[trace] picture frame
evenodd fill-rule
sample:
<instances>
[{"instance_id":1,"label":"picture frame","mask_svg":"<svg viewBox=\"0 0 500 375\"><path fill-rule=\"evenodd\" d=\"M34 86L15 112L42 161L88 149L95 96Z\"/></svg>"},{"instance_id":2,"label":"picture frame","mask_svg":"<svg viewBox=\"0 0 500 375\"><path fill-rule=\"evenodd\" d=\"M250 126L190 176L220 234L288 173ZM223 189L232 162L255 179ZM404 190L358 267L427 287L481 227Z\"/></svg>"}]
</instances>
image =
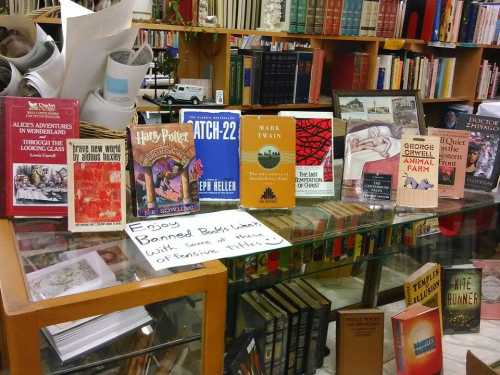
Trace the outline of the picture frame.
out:
<instances>
[{"instance_id":1,"label":"picture frame","mask_svg":"<svg viewBox=\"0 0 500 375\"><path fill-rule=\"evenodd\" d=\"M332 90L332 99L334 116L346 120L350 119L369 120L378 120L388 122L394 122L399 124L406 128L416 125L418 130L418 135L426 135L425 117L419 91L415 90L336 90ZM398 114L398 118L394 119L394 99L401 99L403 108ZM348 102L357 100L351 105L352 110L348 111L344 110ZM410 104L413 108L408 110L406 104ZM387 103L393 104L388 108L384 108ZM373 107L364 106L373 103ZM374 109L370 112L370 108ZM416 115L416 119L412 118Z\"/></svg>"}]
</instances>

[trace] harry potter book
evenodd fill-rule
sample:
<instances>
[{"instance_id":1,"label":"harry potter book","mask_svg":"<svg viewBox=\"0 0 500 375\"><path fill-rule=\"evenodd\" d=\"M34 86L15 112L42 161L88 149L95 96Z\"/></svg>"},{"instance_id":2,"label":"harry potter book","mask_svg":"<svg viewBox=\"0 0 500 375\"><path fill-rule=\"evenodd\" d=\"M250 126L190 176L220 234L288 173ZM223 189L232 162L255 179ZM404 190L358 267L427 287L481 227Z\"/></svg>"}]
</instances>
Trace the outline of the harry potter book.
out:
<instances>
[{"instance_id":1,"label":"harry potter book","mask_svg":"<svg viewBox=\"0 0 500 375\"><path fill-rule=\"evenodd\" d=\"M241 163L240 173L241 177L240 192L240 203L243 208L262 208L266 209L277 208L294 208L295 202L295 120L291 118L275 116L242 116L240 145Z\"/></svg>"},{"instance_id":2,"label":"harry potter book","mask_svg":"<svg viewBox=\"0 0 500 375\"><path fill-rule=\"evenodd\" d=\"M68 229L73 232L122 230L126 222L125 184L125 140L69 139L67 143L68 177L68 192L69 196L68 209Z\"/></svg>"},{"instance_id":3,"label":"harry potter book","mask_svg":"<svg viewBox=\"0 0 500 375\"><path fill-rule=\"evenodd\" d=\"M393 331L394 345L394 349L398 375L420 375L424 374L435 375L440 374L443 366L442 341L438 308L433 308L427 307L419 303L415 303L391 318Z\"/></svg>"},{"instance_id":4,"label":"harry potter book","mask_svg":"<svg viewBox=\"0 0 500 375\"><path fill-rule=\"evenodd\" d=\"M296 125L296 197L330 197L334 196L333 157L333 114L330 112L307 112L283 111L278 115L288 117L294 117Z\"/></svg>"},{"instance_id":5,"label":"harry potter book","mask_svg":"<svg viewBox=\"0 0 500 375\"><path fill-rule=\"evenodd\" d=\"M0 147L3 157L0 166L0 216L66 216L68 199L67 188L66 138L79 138L79 104L77 100L9 97L0 98Z\"/></svg>"},{"instance_id":6,"label":"harry potter book","mask_svg":"<svg viewBox=\"0 0 500 375\"><path fill-rule=\"evenodd\" d=\"M202 173L201 163L196 158L192 126L185 124L164 124L160 125L142 125L130 127L130 140L132 152L131 166L133 171L131 175L133 191L134 209L135 215L140 217L157 216L169 216L189 213L199 211L198 180Z\"/></svg>"},{"instance_id":7,"label":"harry potter book","mask_svg":"<svg viewBox=\"0 0 500 375\"><path fill-rule=\"evenodd\" d=\"M336 325L336 375L343 375L368 374L373 375L382 374L383 362L384 324L384 312L377 309L347 309L338 311L338 319Z\"/></svg>"},{"instance_id":8,"label":"harry potter book","mask_svg":"<svg viewBox=\"0 0 500 375\"><path fill-rule=\"evenodd\" d=\"M465 188L487 191L490 191L496 187L500 172L500 119L492 117L469 115L464 115L459 116L456 128L470 131L469 143L466 167Z\"/></svg>"},{"instance_id":9,"label":"harry potter book","mask_svg":"<svg viewBox=\"0 0 500 375\"><path fill-rule=\"evenodd\" d=\"M438 183L439 185L439 196L442 197L456 199L462 199L464 196L465 172L467 157L466 157L469 141L469 132L465 131L434 128L428 128L428 134L434 136L439 136L441 144L440 148L439 169Z\"/></svg>"},{"instance_id":10,"label":"harry potter book","mask_svg":"<svg viewBox=\"0 0 500 375\"><path fill-rule=\"evenodd\" d=\"M200 200L239 200L239 157L240 111L196 109L180 109L180 122L191 124L193 128L195 145L197 158L201 161L203 172L199 180L199 194Z\"/></svg>"},{"instance_id":11,"label":"harry potter book","mask_svg":"<svg viewBox=\"0 0 500 375\"><path fill-rule=\"evenodd\" d=\"M408 136L403 138L401 145L401 154L399 168L397 199L397 205L416 208L434 208L438 206L438 175L440 148L440 138L433 136Z\"/></svg>"},{"instance_id":12,"label":"harry potter book","mask_svg":"<svg viewBox=\"0 0 500 375\"><path fill-rule=\"evenodd\" d=\"M443 267L443 325L445 334L464 333L470 333L479 332L480 326L481 304L482 270L473 266L472 264L467 264L448 267Z\"/></svg>"}]
</instances>

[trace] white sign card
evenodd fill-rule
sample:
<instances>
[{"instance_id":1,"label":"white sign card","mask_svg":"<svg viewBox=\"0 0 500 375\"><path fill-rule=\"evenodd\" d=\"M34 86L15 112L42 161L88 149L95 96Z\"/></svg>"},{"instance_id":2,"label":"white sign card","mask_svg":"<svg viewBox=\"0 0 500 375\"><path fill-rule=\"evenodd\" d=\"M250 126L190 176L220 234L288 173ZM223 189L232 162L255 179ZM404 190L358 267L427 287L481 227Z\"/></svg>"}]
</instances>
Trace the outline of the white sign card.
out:
<instances>
[{"instance_id":1,"label":"white sign card","mask_svg":"<svg viewBox=\"0 0 500 375\"><path fill-rule=\"evenodd\" d=\"M228 210L217 212L187 216L129 223L126 228L127 233L151 265L157 271L168 268L194 264L216 259L239 256L292 246L289 242L274 232L248 213L240 210Z\"/></svg>"}]
</instances>

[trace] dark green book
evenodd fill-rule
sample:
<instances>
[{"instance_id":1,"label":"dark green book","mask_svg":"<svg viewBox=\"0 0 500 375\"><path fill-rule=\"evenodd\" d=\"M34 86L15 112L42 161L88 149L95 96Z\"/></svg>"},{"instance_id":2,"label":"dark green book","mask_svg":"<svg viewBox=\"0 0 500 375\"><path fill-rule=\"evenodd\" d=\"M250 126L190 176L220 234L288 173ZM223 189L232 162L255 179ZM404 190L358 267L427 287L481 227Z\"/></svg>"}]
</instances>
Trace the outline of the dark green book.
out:
<instances>
[{"instance_id":1,"label":"dark green book","mask_svg":"<svg viewBox=\"0 0 500 375\"><path fill-rule=\"evenodd\" d=\"M237 106L242 104L243 84L243 55L238 55L237 58L236 80L236 87L235 89L237 94L236 95L236 102Z\"/></svg>"},{"instance_id":2,"label":"dark green book","mask_svg":"<svg viewBox=\"0 0 500 375\"><path fill-rule=\"evenodd\" d=\"M290 303L273 288L269 288L264 291L265 295L283 310L287 313L288 320L287 324L288 328L288 338L286 348L286 357L285 366L286 370L285 374L290 375L295 375L296 371L296 360L298 337L299 320L300 320L299 310L295 306Z\"/></svg>"},{"instance_id":3,"label":"dark green book","mask_svg":"<svg viewBox=\"0 0 500 375\"><path fill-rule=\"evenodd\" d=\"M237 100L236 102L237 96L236 88L237 78L237 60L238 56L237 55L232 53L230 57L230 77L229 98L229 104L232 105L237 105Z\"/></svg>"},{"instance_id":4,"label":"dark green book","mask_svg":"<svg viewBox=\"0 0 500 375\"><path fill-rule=\"evenodd\" d=\"M443 267L442 271L443 285L442 301L443 317L443 330L444 334L466 333L477 333L480 329L481 295L482 270L473 266L472 264L466 264L447 267Z\"/></svg>"}]
</instances>

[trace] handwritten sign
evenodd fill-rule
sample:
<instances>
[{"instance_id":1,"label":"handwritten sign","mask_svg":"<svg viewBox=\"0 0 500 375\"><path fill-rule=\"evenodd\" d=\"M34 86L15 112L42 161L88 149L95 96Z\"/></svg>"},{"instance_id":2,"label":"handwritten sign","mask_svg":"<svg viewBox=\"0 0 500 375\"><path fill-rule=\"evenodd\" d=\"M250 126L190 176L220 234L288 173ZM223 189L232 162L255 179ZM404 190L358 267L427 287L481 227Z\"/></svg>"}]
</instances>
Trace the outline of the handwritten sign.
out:
<instances>
[{"instance_id":1,"label":"handwritten sign","mask_svg":"<svg viewBox=\"0 0 500 375\"><path fill-rule=\"evenodd\" d=\"M126 227L127 233L154 269L158 270L203 262L216 259L239 256L258 252L262 252L291 246L291 244L246 212L239 210L227 210L211 213L130 223Z\"/></svg>"}]
</instances>

